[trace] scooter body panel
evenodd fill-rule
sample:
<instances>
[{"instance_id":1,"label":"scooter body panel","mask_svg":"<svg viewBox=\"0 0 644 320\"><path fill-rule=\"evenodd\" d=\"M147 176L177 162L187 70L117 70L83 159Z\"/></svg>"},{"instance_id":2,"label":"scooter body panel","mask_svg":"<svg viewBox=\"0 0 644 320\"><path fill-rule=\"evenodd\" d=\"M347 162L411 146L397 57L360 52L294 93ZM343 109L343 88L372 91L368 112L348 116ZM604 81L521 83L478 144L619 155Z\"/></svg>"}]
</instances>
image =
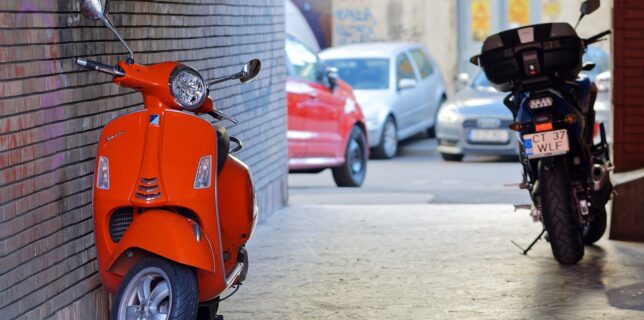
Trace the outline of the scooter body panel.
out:
<instances>
[{"instance_id":1,"label":"scooter body panel","mask_svg":"<svg viewBox=\"0 0 644 320\"><path fill-rule=\"evenodd\" d=\"M109 158L109 190L98 189L95 176L94 195L94 207L96 239L100 276L107 289L113 293L117 290L124 273L122 268L112 269L116 262L124 257L136 260L136 254L155 254L178 263L195 267L199 273L207 275L208 281L199 283L200 299L214 298L226 288L226 271L223 266L222 245L216 198L217 176L216 170L217 144L216 135L210 123L196 116L164 107L163 102L148 95L144 96L146 109L119 117L107 125L101 135L97 157ZM207 188L194 189L195 177L200 159L211 157L210 183ZM130 212L129 218L118 220L111 220L117 212ZM199 225L200 241L192 225L193 221ZM100 173L98 161L95 173Z\"/></svg>"}]
</instances>

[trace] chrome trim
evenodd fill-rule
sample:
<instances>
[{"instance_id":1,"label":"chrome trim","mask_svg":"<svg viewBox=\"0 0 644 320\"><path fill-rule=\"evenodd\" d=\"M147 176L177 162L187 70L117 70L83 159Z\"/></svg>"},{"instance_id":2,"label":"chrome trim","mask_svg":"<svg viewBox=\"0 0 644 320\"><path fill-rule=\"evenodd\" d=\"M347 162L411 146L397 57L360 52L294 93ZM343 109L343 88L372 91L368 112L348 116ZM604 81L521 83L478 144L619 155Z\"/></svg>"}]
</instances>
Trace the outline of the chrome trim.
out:
<instances>
[{"instance_id":1,"label":"chrome trim","mask_svg":"<svg viewBox=\"0 0 644 320\"><path fill-rule=\"evenodd\" d=\"M142 194L137 192L135 195L136 198L148 201L151 200L155 200L161 197L161 193L147 194Z\"/></svg>"},{"instance_id":2,"label":"chrome trim","mask_svg":"<svg viewBox=\"0 0 644 320\"><path fill-rule=\"evenodd\" d=\"M148 193L155 191L161 188L157 185L149 186L139 185L138 188L138 190Z\"/></svg>"},{"instance_id":3,"label":"chrome trim","mask_svg":"<svg viewBox=\"0 0 644 320\"><path fill-rule=\"evenodd\" d=\"M140 180L142 184L147 185L151 185L158 182L158 179L156 178L141 178Z\"/></svg>"},{"instance_id":4,"label":"chrome trim","mask_svg":"<svg viewBox=\"0 0 644 320\"><path fill-rule=\"evenodd\" d=\"M226 281L226 289L230 288L234 283L235 281L240 275L242 271L244 266L244 262L238 262L233 270L227 278Z\"/></svg>"},{"instance_id":5,"label":"chrome trim","mask_svg":"<svg viewBox=\"0 0 644 320\"><path fill-rule=\"evenodd\" d=\"M201 233L199 224L194 221L195 220L189 219L188 220L192 225L193 231L195 235L197 242L200 242L201 238Z\"/></svg>"}]
</instances>

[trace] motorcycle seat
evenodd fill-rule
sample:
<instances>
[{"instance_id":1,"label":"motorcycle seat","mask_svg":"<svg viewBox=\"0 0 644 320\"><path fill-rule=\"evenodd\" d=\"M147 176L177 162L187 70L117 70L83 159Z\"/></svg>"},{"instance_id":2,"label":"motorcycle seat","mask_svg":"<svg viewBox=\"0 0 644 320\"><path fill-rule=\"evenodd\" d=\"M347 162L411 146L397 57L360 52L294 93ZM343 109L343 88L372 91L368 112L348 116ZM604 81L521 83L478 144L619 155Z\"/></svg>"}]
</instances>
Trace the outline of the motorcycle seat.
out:
<instances>
[{"instance_id":1,"label":"motorcycle seat","mask_svg":"<svg viewBox=\"0 0 644 320\"><path fill-rule=\"evenodd\" d=\"M226 128L222 127L223 126L213 125L217 135L217 173L219 174L224 165L229 153L230 143L230 138L227 132Z\"/></svg>"}]
</instances>

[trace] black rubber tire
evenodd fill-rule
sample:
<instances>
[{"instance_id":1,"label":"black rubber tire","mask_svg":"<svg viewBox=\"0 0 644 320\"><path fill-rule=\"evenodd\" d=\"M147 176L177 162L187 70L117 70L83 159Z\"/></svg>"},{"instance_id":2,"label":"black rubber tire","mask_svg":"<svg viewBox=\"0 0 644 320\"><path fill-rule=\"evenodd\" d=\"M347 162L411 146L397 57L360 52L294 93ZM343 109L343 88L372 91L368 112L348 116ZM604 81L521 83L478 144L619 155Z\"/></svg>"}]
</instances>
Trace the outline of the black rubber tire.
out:
<instances>
[{"instance_id":1,"label":"black rubber tire","mask_svg":"<svg viewBox=\"0 0 644 320\"><path fill-rule=\"evenodd\" d=\"M389 116L383 125L383 128L380 139L380 143L375 147L373 148L372 153L373 157L377 159L391 159L395 157L397 153L398 149L398 141L396 141L396 149L392 152L388 152L385 146L385 131L388 126L393 125L395 132L397 132L397 126L392 116Z\"/></svg>"},{"instance_id":2,"label":"black rubber tire","mask_svg":"<svg viewBox=\"0 0 644 320\"><path fill-rule=\"evenodd\" d=\"M133 267L129 270L120 285L113 302L112 309L110 313L110 320L125 320L119 319L117 309L127 286L139 272L147 268L154 267L161 269L167 275L170 286L171 297L170 313L167 320L196 320L199 301L198 298L198 285L195 270L186 266L182 265L163 259L155 257L148 257L141 260Z\"/></svg>"},{"instance_id":3,"label":"black rubber tire","mask_svg":"<svg viewBox=\"0 0 644 320\"><path fill-rule=\"evenodd\" d=\"M353 127L345 148L345 163L338 167L332 168L333 177L337 186L342 187L360 187L364 181L366 174L368 154L366 142L367 142L365 134L359 127ZM356 142L359 148L359 153L353 154L352 147L352 142ZM355 161L361 161L360 170L354 170Z\"/></svg>"},{"instance_id":4,"label":"black rubber tire","mask_svg":"<svg viewBox=\"0 0 644 320\"><path fill-rule=\"evenodd\" d=\"M569 174L563 158L551 159L553 164L545 165L542 162L539 167L539 177L541 188L541 197L543 221L545 228L548 233L548 237L554 257L561 265L570 265L575 264L584 256L584 249L581 232L574 215L573 205L571 201Z\"/></svg>"},{"instance_id":5,"label":"black rubber tire","mask_svg":"<svg viewBox=\"0 0 644 320\"><path fill-rule=\"evenodd\" d=\"M594 208L592 212L593 216L594 216L593 220L588 223L584 228L582 234L583 240L585 245L591 245L600 240L605 232L607 225L607 213L605 207L599 208Z\"/></svg>"},{"instance_id":6,"label":"black rubber tire","mask_svg":"<svg viewBox=\"0 0 644 320\"><path fill-rule=\"evenodd\" d=\"M459 162L463 160L464 156L463 154L454 154L444 153L440 152L441 156L445 161L454 162Z\"/></svg>"},{"instance_id":7,"label":"black rubber tire","mask_svg":"<svg viewBox=\"0 0 644 320\"><path fill-rule=\"evenodd\" d=\"M434 114L434 121L433 126L427 129L427 134L428 138L435 138L436 136L436 126L438 119L437 117L441 107L446 102L446 98L444 95L439 102L439 103Z\"/></svg>"}]
</instances>

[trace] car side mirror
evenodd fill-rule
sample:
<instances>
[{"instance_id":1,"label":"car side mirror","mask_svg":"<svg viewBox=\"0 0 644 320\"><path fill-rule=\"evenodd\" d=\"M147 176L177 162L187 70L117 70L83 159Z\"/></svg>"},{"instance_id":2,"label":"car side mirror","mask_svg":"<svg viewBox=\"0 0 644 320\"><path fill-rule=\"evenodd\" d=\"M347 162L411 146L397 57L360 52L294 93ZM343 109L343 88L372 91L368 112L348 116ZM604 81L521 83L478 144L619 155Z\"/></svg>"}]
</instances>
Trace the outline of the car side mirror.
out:
<instances>
[{"instance_id":1,"label":"car side mirror","mask_svg":"<svg viewBox=\"0 0 644 320\"><path fill-rule=\"evenodd\" d=\"M470 81L470 77L468 73L461 73L459 74L458 75L458 82L461 87L465 87L469 82Z\"/></svg>"},{"instance_id":2,"label":"car side mirror","mask_svg":"<svg viewBox=\"0 0 644 320\"><path fill-rule=\"evenodd\" d=\"M479 61L480 55L475 55L473 56L469 59L470 63L474 65L479 66Z\"/></svg>"},{"instance_id":3,"label":"car side mirror","mask_svg":"<svg viewBox=\"0 0 644 320\"><path fill-rule=\"evenodd\" d=\"M337 87L338 77L339 79L338 73L338 69L334 67L326 67L325 71L326 73L327 78L329 82L329 88L332 92Z\"/></svg>"},{"instance_id":4,"label":"car side mirror","mask_svg":"<svg viewBox=\"0 0 644 320\"><path fill-rule=\"evenodd\" d=\"M596 65L594 62L585 62L582 67L582 70L585 71L590 71L594 69Z\"/></svg>"},{"instance_id":5,"label":"car side mirror","mask_svg":"<svg viewBox=\"0 0 644 320\"><path fill-rule=\"evenodd\" d=\"M400 79L398 83L398 90L402 90L411 89L417 86L417 82L415 79L403 78L405 79Z\"/></svg>"}]
</instances>

